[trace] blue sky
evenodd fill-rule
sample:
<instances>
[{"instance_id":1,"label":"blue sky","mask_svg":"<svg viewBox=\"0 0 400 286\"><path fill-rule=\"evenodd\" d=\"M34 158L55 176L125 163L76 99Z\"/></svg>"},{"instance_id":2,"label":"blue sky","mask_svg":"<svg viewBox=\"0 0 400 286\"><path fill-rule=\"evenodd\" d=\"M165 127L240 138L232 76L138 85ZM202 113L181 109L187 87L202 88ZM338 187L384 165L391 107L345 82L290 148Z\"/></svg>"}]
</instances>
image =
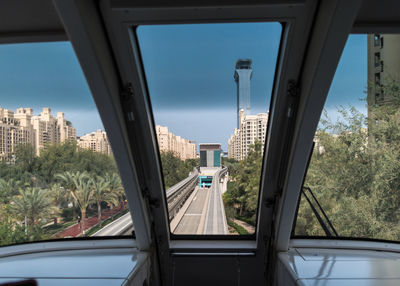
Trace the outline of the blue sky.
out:
<instances>
[{"instance_id":1,"label":"blue sky","mask_svg":"<svg viewBox=\"0 0 400 286\"><path fill-rule=\"evenodd\" d=\"M220 142L226 151L227 141L236 124L236 85L233 78L235 61L240 58L249 58L253 60L253 76L251 82L251 103L252 113L266 112L269 108L274 73L281 32L281 25L276 23L250 23L246 24L220 24L145 26L139 27L137 31L156 124L167 125L175 134L198 142ZM0 45L0 106L14 110L19 107L32 107L37 115L43 107L50 107L54 113L61 110L76 128L79 136L103 127L84 77L71 45L66 42L51 43ZM325 107L335 119L336 113L335 108L341 104L352 104L366 113L365 102L358 100L364 96L367 79L367 57L366 36L355 35L350 37L337 70Z\"/></svg>"},{"instance_id":2,"label":"blue sky","mask_svg":"<svg viewBox=\"0 0 400 286\"><path fill-rule=\"evenodd\" d=\"M100 129L104 129L85 79L76 57L69 42L57 42L55 43L44 43L0 45L0 107L6 108L14 110L20 107L33 107L35 115L39 114L43 107L50 107L54 115L59 111L65 112L65 117L73 123L77 130L77 134L80 135Z\"/></svg>"},{"instance_id":3,"label":"blue sky","mask_svg":"<svg viewBox=\"0 0 400 286\"><path fill-rule=\"evenodd\" d=\"M168 25L160 26L142 26L137 29L137 33L156 124L167 125L173 133L177 134L200 143L207 142L219 142L227 151L227 142L236 125L236 84L233 77L236 59L252 59L253 75L251 81L251 113L268 112L281 33L281 25L277 23L242 23L235 24Z\"/></svg>"},{"instance_id":4,"label":"blue sky","mask_svg":"<svg viewBox=\"0 0 400 286\"><path fill-rule=\"evenodd\" d=\"M325 105L325 108L332 119L334 119L338 116L336 111L339 106L342 105L346 107L350 105L356 107L358 110L366 115L367 111L366 101L361 99L366 99L367 81L367 35L361 35L355 34L349 36L345 48L343 52L334 77Z\"/></svg>"}]
</instances>

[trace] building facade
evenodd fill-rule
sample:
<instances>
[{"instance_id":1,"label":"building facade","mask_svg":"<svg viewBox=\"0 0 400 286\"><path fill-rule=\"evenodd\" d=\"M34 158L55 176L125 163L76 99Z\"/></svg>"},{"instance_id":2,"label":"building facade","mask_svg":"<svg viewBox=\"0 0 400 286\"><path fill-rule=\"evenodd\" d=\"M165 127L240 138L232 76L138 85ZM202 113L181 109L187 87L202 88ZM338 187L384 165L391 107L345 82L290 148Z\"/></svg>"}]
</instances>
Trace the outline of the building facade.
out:
<instances>
[{"instance_id":1,"label":"building facade","mask_svg":"<svg viewBox=\"0 0 400 286\"><path fill-rule=\"evenodd\" d=\"M367 98L369 110L374 106L388 103L393 99L389 94L384 92L380 87L386 83L394 82L399 83L400 81L400 57L399 53L400 49L400 35L392 34L370 34L367 39L368 61L368 94Z\"/></svg>"},{"instance_id":2,"label":"building facade","mask_svg":"<svg viewBox=\"0 0 400 286\"><path fill-rule=\"evenodd\" d=\"M82 136L77 139L78 146L85 149L89 149L95 152L104 153L102 154L112 155L112 150L107 137L106 133L101 131L102 130L98 130L95 132L89 133Z\"/></svg>"},{"instance_id":3,"label":"building facade","mask_svg":"<svg viewBox=\"0 0 400 286\"><path fill-rule=\"evenodd\" d=\"M15 147L20 144L34 144L35 140L35 131L31 123L32 109L26 109L27 113L23 113L23 109L18 109L17 114L14 114L14 112L8 109L4 109L0 107L0 159L12 160L12 156L15 151Z\"/></svg>"},{"instance_id":4,"label":"building facade","mask_svg":"<svg viewBox=\"0 0 400 286\"><path fill-rule=\"evenodd\" d=\"M200 156L200 167L221 167L221 144L217 143L202 143L204 144L199 144Z\"/></svg>"},{"instance_id":5,"label":"building facade","mask_svg":"<svg viewBox=\"0 0 400 286\"><path fill-rule=\"evenodd\" d=\"M262 152L263 150L265 141L268 119L268 113L260 113L256 115L246 115L243 110L241 110L239 119L240 121L239 129L234 128L234 133L230 137L228 141L228 157L238 160L243 160L247 155L250 149L250 146L256 142L256 139L262 143Z\"/></svg>"},{"instance_id":6,"label":"building facade","mask_svg":"<svg viewBox=\"0 0 400 286\"><path fill-rule=\"evenodd\" d=\"M250 59L240 59L236 61L235 67L234 78L237 85L237 127L239 130L240 118L240 111L243 110L245 114L250 114L250 82L252 75L252 70L251 66L252 62Z\"/></svg>"},{"instance_id":7,"label":"building facade","mask_svg":"<svg viewBox=\"0 0 400 286\"><path fill-rule=\"evenodd\" d=\"M12 159L13 154L15 151L15 147L20 144L30 144L34 147L36 155L40 155L40 150L48 144L60 143L66 140L76 140L76 131L72 124L64 118L64 113L59 112L56 119L51 113L50 108L43 108L43 109L39 116L34 116L32 108L18 108L15 113L8 109L4 109L0 107L0 158L8 160Z\"/></svg>"},{"instance_id":8,"label":"building facade","mask_svg":"<svg viewBox=\"0 0 400 286\"><path fill-rule=\"evenodd\" d=\"M48 144L60 143L66 140L76 140L76 130L69 121L66 120L63 112L58 112L55 118L51 113L51 108L43 108L41 113L37 116L33 116L31 121L36 134L35 137L35 142L36 154L39 155L41 150Z\"/></svg>"},{"instance_id":9,"label":"building facade","mask_svg":"<svg viewBox=\"0 0 400 286\"><path fill-rule=\"evenodd\" d=\"M160 152L172 152L182 160L190 159L194 159L197 155L195 142L185 139L179 136L177 136L170 132L167 126L156 125L156 134Z\"/></svg>"}]
</instances>

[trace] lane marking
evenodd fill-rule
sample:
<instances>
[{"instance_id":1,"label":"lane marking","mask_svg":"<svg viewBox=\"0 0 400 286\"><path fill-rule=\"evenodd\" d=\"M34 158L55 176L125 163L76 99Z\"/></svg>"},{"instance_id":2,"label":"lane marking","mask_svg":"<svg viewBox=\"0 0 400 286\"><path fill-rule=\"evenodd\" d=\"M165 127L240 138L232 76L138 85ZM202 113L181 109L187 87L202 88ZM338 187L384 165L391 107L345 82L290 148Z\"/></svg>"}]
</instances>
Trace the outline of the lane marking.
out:
<instances>
[{"instance_id":1,"label":"lane marking","mask_svg":"<svg viewBox=\"0 0 400 286\"><path fill-rule=\"evenodd\" d=\"M218 209L218 205L217 188L217 184L215 184L213 190L214 196L213 205L214 203L213 224L213 233L211 234L218 234L218 213L217 215ZM215 180L215 175L214 178Z\"/></svg>"},{"instance_id":2,"label":"lane marking","mask_svg":"<svg viewBox=\"0 0 400 286\"><path fill-rule=\"evenodd\" d=\"M210 192L204 190L206 198L205 198L203 207L202 212L202 214L197 231L197 234L205 234L206 219L207 219L206 217L209 204L209 202Z\"/></svg>"}]
</instances>

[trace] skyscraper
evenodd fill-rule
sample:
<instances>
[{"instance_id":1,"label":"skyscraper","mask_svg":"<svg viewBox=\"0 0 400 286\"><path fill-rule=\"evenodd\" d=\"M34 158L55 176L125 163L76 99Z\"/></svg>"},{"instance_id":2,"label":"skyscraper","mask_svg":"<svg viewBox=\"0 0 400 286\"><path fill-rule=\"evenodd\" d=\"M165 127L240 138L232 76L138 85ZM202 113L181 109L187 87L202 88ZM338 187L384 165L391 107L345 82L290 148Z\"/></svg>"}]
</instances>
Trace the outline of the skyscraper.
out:
<instances>
[{"instance_id":1,"label":"skyscraper","mask_svg":"<svg viewBox=\"0 0 400 286\"><path fill-rule=\"evenodd\" d=\"M240 59L236 61L235 68L234 78L237 85L237 128L239 128L240 120L240 110L244 109L243 110L245 114L250 114L250 82L252 75L252 70L251 66L252 62L251 59Z\"/></svg>"}]
</instances>

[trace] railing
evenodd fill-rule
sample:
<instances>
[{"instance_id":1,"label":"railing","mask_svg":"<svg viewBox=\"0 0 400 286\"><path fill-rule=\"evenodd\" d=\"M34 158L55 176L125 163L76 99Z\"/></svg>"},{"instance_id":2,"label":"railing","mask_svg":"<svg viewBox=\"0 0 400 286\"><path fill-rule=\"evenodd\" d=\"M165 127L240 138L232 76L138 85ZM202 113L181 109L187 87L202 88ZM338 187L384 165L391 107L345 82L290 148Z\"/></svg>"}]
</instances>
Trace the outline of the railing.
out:
<instances>
[{"instance_id":1,"label":"railing","mask_svg":"<svg viewBox=\"0 0 400 286\"><path fill-rule=\"evenodd\" d=\"M179 211L187 199L194 190L197 183L199 172L198 168L194 168L192 172L188 177L174 185L166 191L167 200L169 216L169 219L172 220ZM123 229L117 233L123 233L132 226L132 221L129 223L124 225ZM109 226L107 226L101 230L103 230ZM222 170L218 172L222 172ZM112 235L116 235L115 233ZM225 171L226 172L227 168ZM118 219L119 220L122 218Z\"/></svg>"},{"instance_id":2,"label":"railing","mask_svg":"<svg viewBox=\"0 0 400 286\"><path fill-rule=\"evenodd\" d=\"M169 220L172 220L179 211L179 210L193 191L197 183L198 177L199 172L197 168L194 168L190 176L174 185L166 191L168 207L169 216Z\"/></svg>"}]
</instances>

